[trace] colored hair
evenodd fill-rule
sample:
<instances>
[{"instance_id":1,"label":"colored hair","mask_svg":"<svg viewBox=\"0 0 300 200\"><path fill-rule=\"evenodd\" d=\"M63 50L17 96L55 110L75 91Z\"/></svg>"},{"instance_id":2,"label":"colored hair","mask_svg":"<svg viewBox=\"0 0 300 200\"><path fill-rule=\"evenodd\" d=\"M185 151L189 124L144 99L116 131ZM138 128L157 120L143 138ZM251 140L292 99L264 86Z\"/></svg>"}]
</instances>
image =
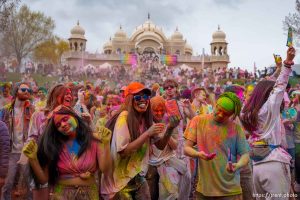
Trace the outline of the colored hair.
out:
<instances>
[{"instance_id":1,"label":"colored hair","mask_svg":"<svg viewBox=\"0 0 300 200\"><path fill-rule=\"evenodd\" d=\"M241 109L242 105L240 100L235 93L231 92L225 92L221 94L218 99L225 97L230 99L234 104L234 117L235 119L238 115L239 116Z\"/></svg>"},{"instance_id":2,"label":"colored hair","mask_svg":"<svg viewBox=\"0 0 300 200\"><path fill-rule=\"evenodd\" d=\"M43 133L39 142L37 155L40 164L42 168L48 167L48 175L49 179L48 181L50 185L56 184L59 174L57 169L57 165L59 157L60 152L61 152L64 145L68 141L68 136L64 135L58 131L55 125L53 116L48 123ZM76 113L71 110L66 108L65 107L55 113L56 114L72 115L78 122L78 126L76 130L77 136L76 134L76 139L80 146L78 157L80 157L90 146L92 138L92 130Z\"/></svg>"},{"instance_id":3,"label":"colored hair","mask_svg":"<svg viewBox=\"0 0 300 200\"><path fill-rule=\"evenodd\" d=\"M259 111L263 105L267 100L275 84L275 82L274 81L266 80L261 80L255 87L250 98L246 103L242 111L241 120L242 123L245 129L250 132L257 130L258 126L258 115Z\"/></svg>"},{"instance_id":4,"label":"colored hair","mask_svg":"<svg viewBox=\"0 0 300 200\"><path fill-rule=\"evenodd\" d=\"M165 108L165 101L163 97L159 96L156 96L150 99L151 108L154 109L160 106L163 106L161 107Z\"/></svg>"},{"instance_id":5,"label":"colored hair","mask_svg":"<svg viewBox=\"0 0 300 200\"><path fill-rule=\"evenodd\" d=\"M177 89L178 87L178 83L173 79L168 79L164 81L163 86L164 87L168 85L166 84L171 84L175 86Z\"/></svg>"}]
</instances>

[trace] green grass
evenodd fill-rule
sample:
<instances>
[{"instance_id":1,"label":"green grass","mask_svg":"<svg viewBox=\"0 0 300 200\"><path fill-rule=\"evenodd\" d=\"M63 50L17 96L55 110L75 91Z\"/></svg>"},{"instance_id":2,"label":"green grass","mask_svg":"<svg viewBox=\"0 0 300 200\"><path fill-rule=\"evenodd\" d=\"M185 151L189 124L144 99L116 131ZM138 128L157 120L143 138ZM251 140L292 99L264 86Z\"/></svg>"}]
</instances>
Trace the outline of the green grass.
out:
<instances>
[{"instance_id":1,"label":"green grass","mask_svg":"<svg viewBox=\"0 0 300 200\"><path fill-rule=\"evenodd\" d=\"M57 77L53 77L43 76L39 74L32 74L33 79L41 86L48 82L55 82L59 80L59 78ZM9 72L6 74L7 78L6 80L9 81L14 82L12 83L19 82L20 82L22 77L22 74L18 73Z\"/></svg>"},{"instance_id":2,"label":"green grass","mask_svg":"<svg viewBox=\"0 0 300 200\"><path fill-rule=\"evenodd\" d=\"M53 77L43 76L39 74L32 74L33 79L37 82L39 86L41 86L45 85L45 83L49 82L49 83L53 82L57 82L59 79L59 77ZM17 82L21 81L22 74L18 73L9 72L5 75L7 75L7 81L10 81L14 83ZM290 77L289 82L292 86L296 85L296 84L300 83L300 78L298 77ZM235 79L237 80L233 80L232 79L233 83L242 85L246 82L245 81L244 79ZM229 80L227 79L223 79L218 82L222 85L226 83ZM85 81L89 81L94 82L94 80L90 78L85 78L85 77L81 80Z\"/></svg>"}]
</instances>

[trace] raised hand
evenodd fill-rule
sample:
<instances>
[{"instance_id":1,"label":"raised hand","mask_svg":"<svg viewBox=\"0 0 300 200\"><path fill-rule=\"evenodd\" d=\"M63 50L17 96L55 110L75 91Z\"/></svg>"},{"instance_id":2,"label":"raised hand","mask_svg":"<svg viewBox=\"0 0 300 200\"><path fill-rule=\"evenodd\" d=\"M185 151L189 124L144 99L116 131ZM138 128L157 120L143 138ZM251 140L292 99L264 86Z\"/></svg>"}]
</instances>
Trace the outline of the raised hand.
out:
<instances>
[{"instance_id":1,"label":"raised hand","mask_svg":"<svg viewBox=\"0 0 300 200\"><path fill-rule=\"evenodd\" d=\"M169 128L167 129L173 129L179 125L180 121L180 117L178 116L170 116L169 118L169 122L167 127Z\"/></svg>"},{"instance_id":2,"label":"raised hand","mask_svg":"<svg viewBox=\"0 0 300 200\"><path fill-rule=\"evenodd\" d=\"M164 131L165 127L165 124L163 123L156 123L152 125L147 131L150 137L156 136L160 134Z\"/></svg>"},{"instance_id":3,"label":"raised hand","mask_svg":"<svg viewBox=\"0 0 300 200\"><path fill-rule=\"evenodd\" d=\"M22 150L25 156L26 156L30 159L37 159L37 153L38 147L37 143L33 140L30 140L23 148L23 150Z\"/></svg>"},{"instance_id":4,"label":"raised hand","mask_svg":"<svg viewBox=\"0 0 300 200\"><path fill-rule=\"evenodd\" d=\"M286 61L288 62L292 62L295 56L295 48L291 46L291 47L288 48L287 53Z\"/></svg>"},{"instance_id":5,"label":"raised hand","mask_svg":"<svg viewBox=\"0 0 300 200\"><path fill-rule=\"evenodd\" d=\"M112 135L112 131L107 128L103 126L98 126L95 133L93 133L94 138L98 139L101 143L106 144L110 143Z\"/></svg>"}]
</instances>

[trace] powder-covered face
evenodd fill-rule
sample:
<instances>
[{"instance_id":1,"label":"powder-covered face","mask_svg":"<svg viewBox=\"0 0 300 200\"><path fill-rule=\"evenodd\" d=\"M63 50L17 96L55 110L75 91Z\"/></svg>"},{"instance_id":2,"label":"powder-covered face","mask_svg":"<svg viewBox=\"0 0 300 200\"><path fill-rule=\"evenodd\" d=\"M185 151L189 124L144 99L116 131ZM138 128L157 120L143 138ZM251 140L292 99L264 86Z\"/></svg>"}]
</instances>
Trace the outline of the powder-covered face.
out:
<instances>
[{"instance_id":1,"label":"powder-covered face","mask_svg":"<svg viewBox=\"0 0 300 200\"><path fill-rule=\"evenodd\" d=\"M29 99L31 95L30 92L31 91L28 85L24 84L21 84L18 90L17 95L17 96L20 101L24 101Z\"/></svg>"},{"instance_id":2,"label":"powder-covered face","mask_svg":"<svg viewBox=\"0 0 300 200\"><path fill-rule=\"evenodd\" d=\"M167 98L174 98L176 96L177 90L177 89L174 84L166 84L165 88L164 86L165 93L166 91Z\"/></svg>"},{"instance_id":3,"label":"powder-covered face","mask_svg":"<svg viewBox=\"0 0 300 200\"><path fill-rule=\"evenodd\" d=\"M111 98L107 100L107 104L106 107L107 112L110 111L111 108L115 106L118 106L119 104L118 100L115 98Z\"/></svg>"},{"instance_id":4,"label":"powder-covered face","mask_svg":"<svg viewBox=\"0 0 300 200\"><path fill-rule=\"evenodd\" d=\"M242 102L243 102L245 97L244 96L244 91L243 90L239 90L236 94L240 100Z\"/></svg>"},{"instance_id":5,"label":"powder-covered face","mask_svg":"<svg viewBox=\"0 0 300 200\"><path fill-rule=\"evenodd\" d=\"M220 105L216 105L216 107L214 113L214 120L217 122L222 123L226 121L232 116L234 112L232 111L228 111L226 110L222 107Z\"/></svg>"},{"instance_id":6,"label":"powder-covered face","mask_svg":"<svg viewBox=\"0 0 300 200\"><path fill-rule=\"evenodd\" d=\"M63 97L63 102L62 102L64 106L71 107L72 105L73 97L72 93L70 89L67 89L65 92L64 96Z\"/></svg>"},{"instance_id":7,"label":"powder-covered face","mask_svg":"<svg viewBox=\"0 0 300 200\"><path fill-rule=\"evenodd\" d=\"M296 94L294 98L292 99L293 103L297 105L298 104L300 103L300 94Z\"/></svg>"},{"instance_id":8,"label":"powder-covered face","mask_svg":"<svg viewBox=\"0 0 300 200\"><path fill-rule=\"evenodd\" d=\"M160 121L162 120L165 113L165 107L161 105L158 105L152 108L152 112L153 116L156 121Z\"/></svg>"},{"instance_id":9,"label":"powder-covered face","mask_svg":"<svg viewBox=\"0 0 300 200\"><path fill-rule=\"evenodd\" d=\"M77 120L72 116L71 115L63 114L55 114L54 117L54 121L55 125L58 130L58 131L67 136L70 136L75 133L76 129L78 126Z\"/></svg>"},{"instance_id":10,"label":"powder-covered face","mask_svg":"<svg viewBox=\"0 0 300 200\"><path fill-rule=\"evenodd\" d=\"M8 97L10 93L10 88L6 86L5 88L4 86L3 95L4 97Z\"/></svg>"},{"instance_id":11,"label":"powder-covered face","mask_svg":"<svg viewBox=\"0 0 300 200\"><path fill-rule=\"evenodd\" d=\"M135 94L133 100L133 106L136 111L140 113L146 112L149 104L150 103L150 99L148 95L144 94L144 92L140 92L140 93Z\"/></svg>"},{"instance_id":12,"label":"powder-covered face","mask_svg":"<svg viewBox=\"0 0 300 200\"><path fill-rule=\"evenodd\" d=\"M247 102L250 98L253 92L254 88L254 86L248 86L246 91L245 94L245 98Z\"/></svg>"},{"instance_id":13,"label":"powder-covered face","mask_svg":"<svg viewBox=\"0 0 300 200\"><path fill-rule=\"evenodd\" d=\"M198 101L203 102L205 102L206 98L206 94L205 91L201 90L197 90L199 91L196 91L195 96L196 97Z\"/></svg>"},{"instance_id":14,"label":"powder-covered face","mask_svg":"<svg viewBox=\"0 0 300 200\"><path fill-rule=\"evenodd\" d=\"M41 90L39 90L37 95L40 99L44 99L46 96L46 94Z\"/></svg>"}]
</instances>

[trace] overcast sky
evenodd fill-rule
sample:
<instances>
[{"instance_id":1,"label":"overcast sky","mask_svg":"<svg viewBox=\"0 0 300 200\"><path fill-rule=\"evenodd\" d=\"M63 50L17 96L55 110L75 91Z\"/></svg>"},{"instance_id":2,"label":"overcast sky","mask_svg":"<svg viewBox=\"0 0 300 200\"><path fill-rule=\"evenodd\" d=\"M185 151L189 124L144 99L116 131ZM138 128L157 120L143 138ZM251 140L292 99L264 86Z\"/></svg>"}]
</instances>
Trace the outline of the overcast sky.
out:
<instances>
[{"instance_id":1,"label":"overcast sky","mask_svg":"<svg viewBox=\"0 0 300 200\"><path fill-rule=\"evenodd\" d=\"M150 13L151 19L156 25L163 27L166 36L170 37L178 25L179 30L187 41L193 48L195 54L201 54L203 47L206 53L210 54L210 43L212 39L212 33L217 30L218 24L227 35L228 49L231 62L229 66L238 66L252 70L254 61L259 69L273 64L273 53L280 54L285 58L286 50L286 33L282 30L284 17L295 12L295 0L181 0L69 0L22 0L20 4L27 4L32 10L44 12L46 16L51 16L55 21L56 27L54 31L56 35L66 39L70 36L70 31L76 24L78 19L81 26L85 29L87 41L87 50L92 53L97 51L102 53L102 48L104 44L119 29L120 23L129 37L132 33L134 28L147 20L147 14ZM300 63L300 56L297 57L296 62Z\"/></svg>"}]
</instances>

